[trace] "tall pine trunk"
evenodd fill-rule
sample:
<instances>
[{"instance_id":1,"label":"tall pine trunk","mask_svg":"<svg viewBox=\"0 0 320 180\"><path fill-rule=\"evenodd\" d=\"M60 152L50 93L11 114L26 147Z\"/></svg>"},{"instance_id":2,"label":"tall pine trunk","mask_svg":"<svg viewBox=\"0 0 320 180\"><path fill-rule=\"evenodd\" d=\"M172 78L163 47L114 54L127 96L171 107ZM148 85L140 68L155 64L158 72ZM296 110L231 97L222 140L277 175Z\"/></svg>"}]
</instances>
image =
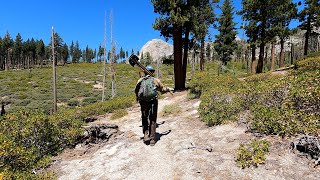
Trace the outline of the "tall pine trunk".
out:
<instances>
[{"instance_id":1,"label":"tall pine trunk","mask_svg":"<svg viewBox=\"0 0 320 180\"><path fill-rule=\"evenodd\" d=\"M280 40L280 48L281 46L280 53L280 59L279 66L280 68L284 67L284 40L282 37Z\"/></svg>"},{"instance_id":2,"label":"tall pine trunk","mask_svg":"<svg viewBox=\"0 0 320 180\"><path fill-rule=\"evenodd\" d=\"M183 81L183 77L182 62L182 27L177 25L174 25L173 28L173 37L174 55L174 76L175 88L176 90L180 90L185 89L185 85Z\"/></svg>"},{"instance_id":3,"label":"tall pine trunk","mask_svg":"<svg viewBox=\"0 0 320 180\"><path fill-rule=\"evenodd\" d=\"M274 59L275 55L275 46L276 45L272 44L271 49L271 66L270 70L273 71L275 68L275 57Z\"/></svg>"},{"instance_id":4,"label":"tall pine trunk","mask_svg":"<svg viewBox=\"0 0 320 180\"><path fill-rule=\"evenodd\" d=\"M256 71L256 47L254 44L252 47L252 58L251 69L251 73L254 74L256 73L255 69Z\"/></svg>"},{"instance_id":5,"label":"tall pine trunk","mask_svg":"<svg viewBox=\"0 0 320 180\"><path fill-rule=\"evenodd\" d=\"M291 43L291 51L290 55L291 65L293 64L294 60L294 56L295 54L294 49L294 45L295 44Z\"/></svg>"},{"instance_id":6,"label":"tall pine trunk","mask_svg":"<svg viewBox=\"0 0 320 180\"><path fill-rule=\"evenodd\" d=\"M267 67L266 65L268 64L268 53L269 47L267 44L265 50L264 63L265 65L264 68L266 71Z\"/></svg>"},{"instance_id":7,"label":"tall pine trunk","mask_svg":"<svg viewBox=\"0 0 320 180\"><path fill-rule=\"evenodd\" d=\"M262 73L263 69L264 53L265 44L266 43L262 42L260 44L260 49L258 62L256 70L256 73Z\"/></svg>"},{"instance_id":8,"label":"tall pine trunk","mask_svg":"<svg viewBox=\"0 0 320 180\"><path fill-rule=\"evenodd\" d=\"M200 55L200 70L203 71L204 69L204 38L201 39Z\"/></svg>"},{"instance_id":9,"label":"tall pine trunk","mask_svg":"<svg viewBox=\"0 0 320 180\"><path fill-rule=\"evenodd\" d=\"M184 85L186 81L187 63L188 55L189 42L189 38L190 26L191 25L187 24L184 41L183 61L182 69L183 71L183 77L182 79Z\"/></svg>"},{"instance_id":10,"label":"tall pine trunk","mask_svg":"<svg viewBox=\"0 0 320 180\"><path fill-rule=\"evenodd\" d=\"M310 15L307 20L307 30L305 36L304 52L305 57L308 53L309 38L310 37L311 29L311 24L310 20L311 22Z\"/></svg>"}]
</instances>

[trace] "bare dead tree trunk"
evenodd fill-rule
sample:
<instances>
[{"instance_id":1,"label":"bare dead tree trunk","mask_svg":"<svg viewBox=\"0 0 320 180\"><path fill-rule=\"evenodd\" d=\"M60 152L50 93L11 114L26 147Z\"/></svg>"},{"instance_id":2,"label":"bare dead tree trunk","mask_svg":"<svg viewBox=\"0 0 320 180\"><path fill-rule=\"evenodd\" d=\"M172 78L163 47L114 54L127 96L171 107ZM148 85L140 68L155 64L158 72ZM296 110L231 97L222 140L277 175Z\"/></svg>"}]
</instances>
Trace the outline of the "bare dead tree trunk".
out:
<instances>
[{"instance_id":1,"label":"bare dead tree trunk","mask_svg":"<svg viewBox=\"0 0 320 180\"><path fill-rule=\"evenodd\" d=\"M110 16L110 23L111 31L111 35L110 40L111 38L111 43L112 47L111 54L112 60L111 58L110 64L111 80L111 98L114 98L116 94L115 89L115 76L114 61L116 61L112 58L115 58L115 48L116 48L113 41L112 36L112 11L111 9Z\"/></svg>"},{"instance_id":2,"label":"bare dead tree trunk","mask_svg":"<svg viewBox=\"0 0 320 180\"><path fill-rule=\"evenodd\" d=\"M54 42L54 29L52 26L52 53L53 65L52 63L53 69L53 87L54 103L54 107L53 111L54 113L57 112L57 95L56 80L56 70L55 57Z\"/></svg>"},{"instance_id":3,"label":"bare dead tree trunk","mask_svg":"<svg viewBox=\"0 0 320 180\"><path fill-rule=\"evenodd\" d=\"M105 96L105 89L106 73L106 11L105 14L105 19L104 26L105 24L104 31L105 31L104 34L104 54L103 69L103 77L102 92L102 102L104 102ZM101 60L101 57L100 58Z\"/></svg>"}]
</instances>

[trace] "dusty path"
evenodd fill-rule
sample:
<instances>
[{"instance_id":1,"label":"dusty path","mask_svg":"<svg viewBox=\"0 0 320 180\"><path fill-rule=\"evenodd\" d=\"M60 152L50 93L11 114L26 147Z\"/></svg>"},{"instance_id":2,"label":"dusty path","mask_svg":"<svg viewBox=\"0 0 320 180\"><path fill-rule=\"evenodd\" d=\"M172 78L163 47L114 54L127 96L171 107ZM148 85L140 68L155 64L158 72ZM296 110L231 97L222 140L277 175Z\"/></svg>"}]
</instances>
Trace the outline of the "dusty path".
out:
<instances>
[{"instance_id":1,"label":"dusty path","mask_svg":"<svg viewBox=\"0 0 320 180\"><path fill-rule=\"evenodd\" d=\"M112 140L107 143L86 151L81 151L78 149L89 147L82 147L65 152L58 157L56 162L53 166L56 171L59 178L63 180L86 179L157 179L161 180L174 179L300 179L320 179L320 172L319 168L314 168L305 158L301 158L294 154L289 152L287 147L283 140L272 137L268 137L273 141L270 154L267 158L266 164L255 168L242 169L236 166L235 160L235 153L240 143L244 143L255 137L245 132L246 128L233 124L225 125L214 127L207 127L200 121L197 109L200 103L199 100L188 100L186 92L174 93L174 97L169 96L159 101L159 114L164 106L169 104L176 103L182 108L182 112L174 116L159 116L158 121L157 136L158 140L155 146L151 147L146 145L142 142L142 131L140 125L140 110L138 104L129 111L129 115L121 119L112 122L106 117L94 123L113 123L118 125L122 133Z\"/></svg>"}]
</instances>

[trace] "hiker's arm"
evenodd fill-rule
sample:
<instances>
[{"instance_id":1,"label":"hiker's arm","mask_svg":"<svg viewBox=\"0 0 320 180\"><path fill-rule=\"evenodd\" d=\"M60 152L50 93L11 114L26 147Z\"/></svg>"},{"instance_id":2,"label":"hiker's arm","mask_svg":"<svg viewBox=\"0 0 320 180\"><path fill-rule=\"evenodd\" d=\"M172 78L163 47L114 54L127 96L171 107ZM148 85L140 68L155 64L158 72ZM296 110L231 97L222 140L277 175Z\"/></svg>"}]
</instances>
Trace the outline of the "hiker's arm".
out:
<instances>
[{"instance_id":1,"label":"hiker's arm","mask_svg":"<svg viewBox=\"0 0 320 180\"><path fill-rule=\"evenodd\" d=\"M170 88L169 87L165 87L161 82L159 79L155 78L155 83L158 91L160 91L162 93L170 92Z\"/></svg>"}]
</instances>

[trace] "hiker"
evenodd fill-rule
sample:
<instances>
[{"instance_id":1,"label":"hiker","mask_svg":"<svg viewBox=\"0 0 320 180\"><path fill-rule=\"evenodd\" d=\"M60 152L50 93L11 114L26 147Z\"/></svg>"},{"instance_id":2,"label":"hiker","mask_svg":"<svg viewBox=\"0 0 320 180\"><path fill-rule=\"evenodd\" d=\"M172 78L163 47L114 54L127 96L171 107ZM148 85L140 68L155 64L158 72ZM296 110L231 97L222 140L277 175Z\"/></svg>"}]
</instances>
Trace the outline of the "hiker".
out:
<instances>
[{"instance_id":1,"label":"hiker","mask_svg":"<svg viewBox=\"0 0 320 180\"><path fill-rule=\"evenodd\" d=\"M157 111L158 105L158 90L162 93L170 92L173 91L173 88L165 87L158 78L148 75L145 72L145 76L139 79L135 89L136 98L139 103L141 107L142 118L142 122L143 136L144 134L143 140L146 144L149 142L151 146L154 146L156 142L155 136L156 130ZM153 74L155 71L153 67L149 65L145 68ZM148 122L149 119L149 124Z\"/></svg>"}]
</instances>

